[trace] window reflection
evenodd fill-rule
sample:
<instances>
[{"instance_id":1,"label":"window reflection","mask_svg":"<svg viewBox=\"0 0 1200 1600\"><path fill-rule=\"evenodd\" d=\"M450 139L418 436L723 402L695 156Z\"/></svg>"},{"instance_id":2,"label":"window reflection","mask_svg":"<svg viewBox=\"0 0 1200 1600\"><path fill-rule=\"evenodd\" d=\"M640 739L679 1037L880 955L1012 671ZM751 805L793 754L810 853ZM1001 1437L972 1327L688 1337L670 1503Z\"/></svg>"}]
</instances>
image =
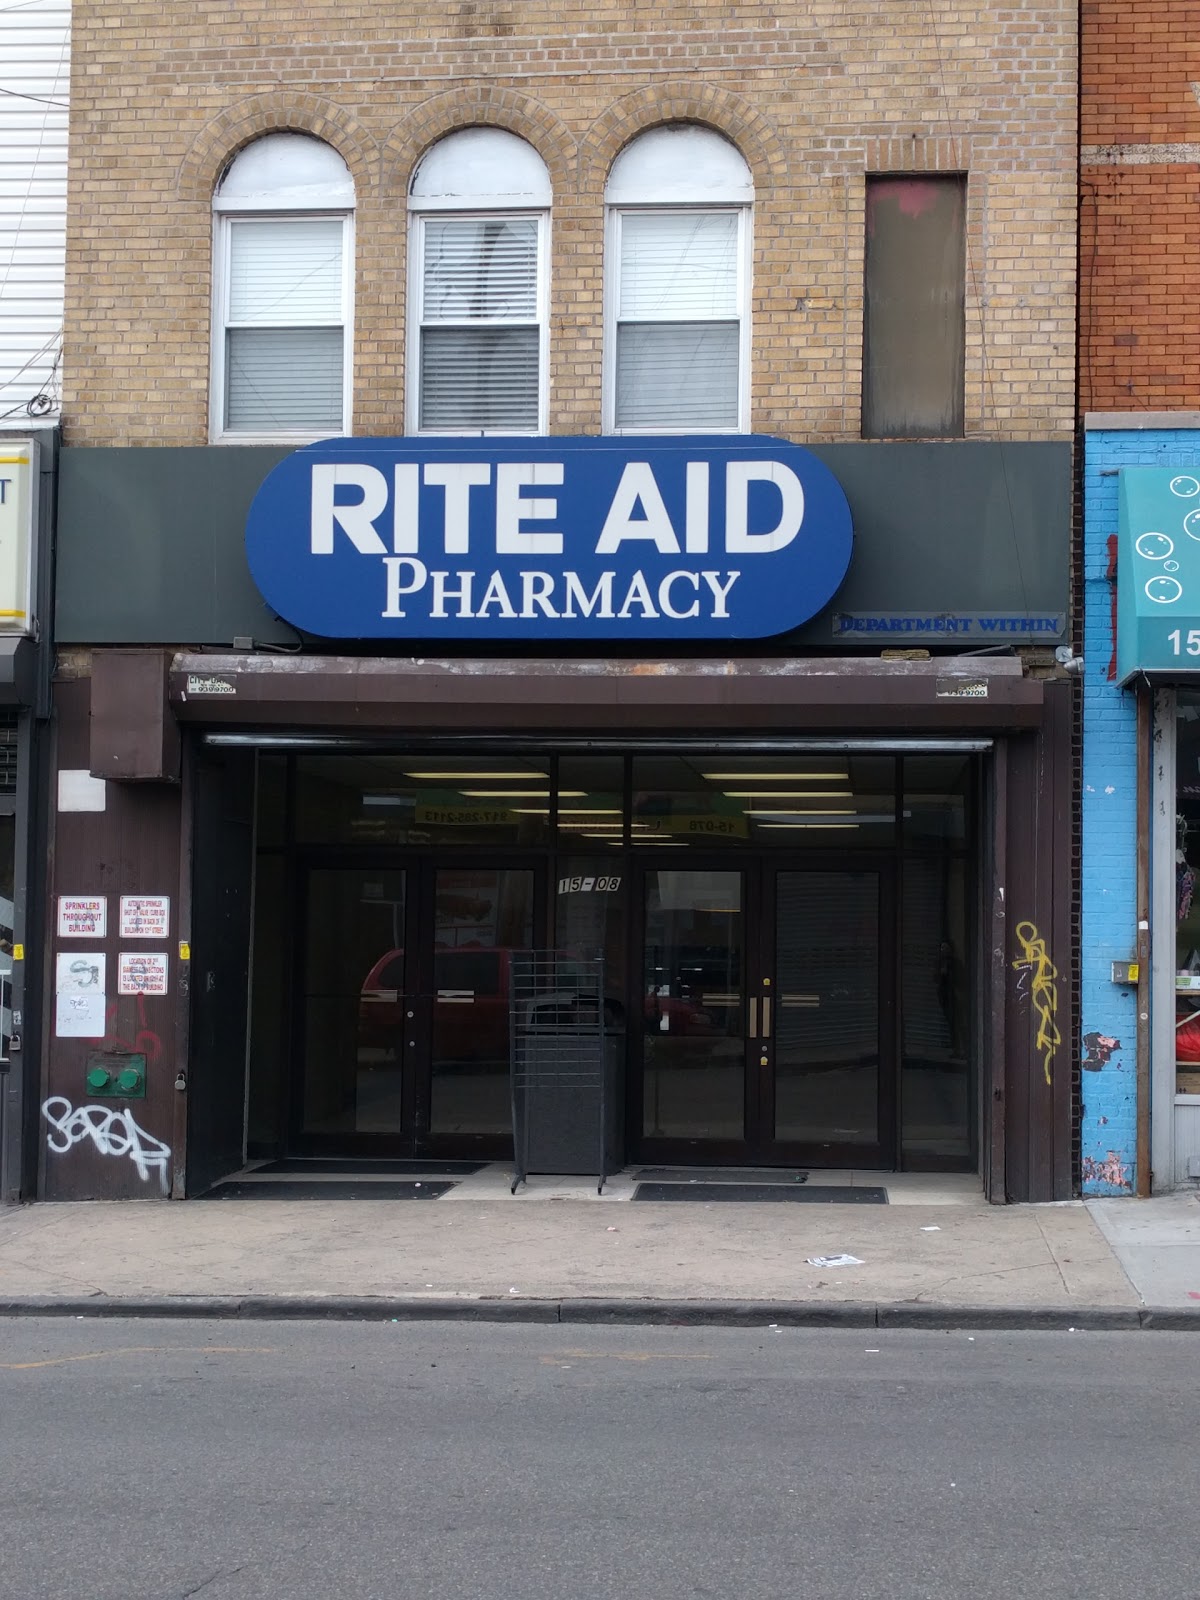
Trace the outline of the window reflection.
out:
<instances>
[{"instance_id":1,"label":"window reflection","mask_svg":"<svg viewBox=\"0 0 1200 1600\"><path fill-rule=\"evenodd\" d=\"M743 875L737 871L697 872L682 870L647 873L643 981L644 1128L647 1136L698 1139L739 1139L743 1136L745 1081Z\"/></svg>"},{"instance_id":2,"label":"window reflection","mask_svg":"<svg viewBox=\"0 0 1200 1600\"><path fill-rule=\"evenodd\" d=\"M835 754L828 756L732 758L724 757L635 757L633 767L632 844L640 846L745 846L792 849L876 847L894 842L896 764L894 758Z\"/></svg>"},{"instance_id":3,"label":"window reflection","mask_svg":"<svg viewBox=\"0 0 1200 1600\"><path fill-rule=\"evenodd\" d=\"M404 953L405 873L364 868L320 868L308 873L306 888L306 956L302 1046L304 1053L304 1127L307 1132L382 1132L399 1130L402 1120L402 970Z\"/></svg>"},{"instance_id":4,"label":"window reflection","mask_svg":"<svg viewBox=\"0 0 1200 1600\"><path fill-rule=\"evenodd\" d=\"M534 874L530 869L438 869L434 889L431 1096L430 1127L434 1134L503 1134L511 1127L510 1074L510 955L514 949L527 949L533 944L534 906Z\"/></svg>"},{"instance_id":5,"label":"window reflection","mask_svg":"<svg viewBox=\"0 0 1200 1600\"><path fill-rule=\"evenodd\" d=\"M417 756L382 755L365 757L303 756L297 760L297 837L301 842L470 846L483 844L539 847L547 841L551 790L550 761L483 758L459 761Z\"/></svg>"},{"instance_id":6,"label":"window reflection","mask_svg":"<svg viewBox=\"0 0 1200 1600\"><path fill-rule=\"evenodd\" d=\"M599 847L613 850L621 848L624 842L624 759L620 756L565 756L559 759L557 820L559 848L580 847L591 851Z\"/></svg>"},{"instance_id":7,"label":"window reflection","mask_svg":"<svg viewBox=\"0 0 1200 1600\"><path fill-rule=\"evenodd\" d=\"M556 950L585 958L599 952L604 958L606 1009L606 1025L611 1028L625 1027L626 946L625 919L628 890L628 874L621 863L605 857L560 857L554 892Z\"/></svg>"}]
</instances>

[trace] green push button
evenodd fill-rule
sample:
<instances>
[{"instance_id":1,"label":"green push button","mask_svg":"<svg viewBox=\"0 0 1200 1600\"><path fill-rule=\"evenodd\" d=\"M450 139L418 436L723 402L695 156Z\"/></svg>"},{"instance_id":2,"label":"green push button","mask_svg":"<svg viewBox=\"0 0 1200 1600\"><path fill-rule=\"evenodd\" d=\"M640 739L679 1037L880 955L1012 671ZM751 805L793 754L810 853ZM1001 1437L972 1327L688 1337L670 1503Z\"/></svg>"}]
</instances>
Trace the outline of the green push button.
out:
<instances>
[{"instance_id":1,"label":"green push button","mask_svg":"<svg viewBox=\"0 0 1200 1600\"><path fill-rule=\"evenodd\" d=\"M133 1094L142 1087L142 1076L139 1069L128 1067L121 1070L117 1075L116 1086L119 1092L126 1095Z\"/></svg>"},{"instance_id":2,"label":"green push button","mask_svg":"<svg viewBox=\"0 0 1200 1600\"><path fill-rule=\"evenodd\" d=\"M111 1075L106 1069L99 1067L93 1067L86 1073L86 1083L89 1090L98 1093L105 1091L111 1084Z\"/></svg>"}]
</instances>

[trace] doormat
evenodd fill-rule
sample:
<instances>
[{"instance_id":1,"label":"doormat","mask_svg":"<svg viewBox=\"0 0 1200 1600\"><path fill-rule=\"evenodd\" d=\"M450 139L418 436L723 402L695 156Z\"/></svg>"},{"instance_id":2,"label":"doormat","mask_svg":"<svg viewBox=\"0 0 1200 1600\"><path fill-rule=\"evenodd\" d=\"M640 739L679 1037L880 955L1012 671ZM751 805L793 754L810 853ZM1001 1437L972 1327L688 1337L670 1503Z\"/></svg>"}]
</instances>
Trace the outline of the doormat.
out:
<instances>
[{"instance_id":1,"label":"doormat","mask_svg":"<svg viewBox=\"0 0 1200 1600\"><path fill-rule=\"evenodd\" d=\"M350 1178L368 1174L469 1175L480 1171L486 1163L481 1161L407 1158L316 1158L292 1157L273 1161L254 1169L258 1173L266 1175L283 1174L303 1175L332 1174Z\"/></svg>"},{"instance_id":2,"label":"doormat","mask_svg":"<svg viewBox=\"0 0 1200 1600\"><path fill-rule=\"evenodd\" d=\"M334 1179L308 1182L301 1180L232 1181L220 1183L198 1198L213 1200L374 1200L435 1200L457 1185L451 1181L391 1181L384 1179L359 1181Z\"/></svg>"},{"instance_id":3,"label":"doormat","mask_svg":"<svg viewBox=\"0 0 1200 1600\"><path fill-rule=\"evenodd\" d=\"M694 1184L791 1185L807 1183L810 1175L807 1170L787 1168L735 1167L639 1167L634 1174L636 1183L653 1182L679 1184Z\"/></svg>"},{"instance_id":4,"label":"doormat","mask_svg":"<svg viewBox=\"0 0 1200 1600\"><path fill-rule=\"evenodd\" d=\"M828 1204L888 1204L887 1190L881 1187L817 1186L762 1184L650 1182L637 1184L633 1196L633 1201L672 1202L785 1202Z\"/></svg>"}]
</instances>

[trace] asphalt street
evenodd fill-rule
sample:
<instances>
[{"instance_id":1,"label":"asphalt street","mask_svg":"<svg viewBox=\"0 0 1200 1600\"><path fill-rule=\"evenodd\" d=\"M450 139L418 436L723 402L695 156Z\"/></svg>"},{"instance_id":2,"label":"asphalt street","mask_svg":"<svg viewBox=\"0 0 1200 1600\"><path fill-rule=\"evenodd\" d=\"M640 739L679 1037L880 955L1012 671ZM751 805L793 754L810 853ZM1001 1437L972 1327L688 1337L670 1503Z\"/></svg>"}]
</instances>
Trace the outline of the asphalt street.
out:
<instances>
[{"instance_id":1,"label":"asphalt street","mask_svg":"<svg viewBox=\"0 0 1200 1600\"><path fill-rule=\"evenodd\" d=\"M669 1600L908 1600L1137 1593L1144 1600L1200 1600L1196 1335L1185 1334L994 1334L371 1323L258 1323L0 1319L0 1595L7 1600L266 1600L388 1600L427 1595L437 1600L608 1600L623 1593Z\"/></svg>"}]
</instances>

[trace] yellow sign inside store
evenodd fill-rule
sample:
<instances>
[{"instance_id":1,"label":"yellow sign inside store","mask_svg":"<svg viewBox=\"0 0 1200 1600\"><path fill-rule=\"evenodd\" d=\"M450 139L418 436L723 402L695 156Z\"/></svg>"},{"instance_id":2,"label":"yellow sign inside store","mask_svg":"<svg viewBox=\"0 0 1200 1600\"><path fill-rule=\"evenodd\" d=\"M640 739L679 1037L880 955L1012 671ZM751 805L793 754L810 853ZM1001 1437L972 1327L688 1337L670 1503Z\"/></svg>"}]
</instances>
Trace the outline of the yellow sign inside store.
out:
<instances>
[{"instance_id":1,"label":"yellow sign inside store","mask_svg":"<svg viewBox=\"0 0 1200 1600\"><path fill-rule=\"evenodd\" d=\"M436 827L457 826L500 826L511 825L517 820L511 810L503 807L474 805L469 803L439 805L417 804L414 809L414 821L416 825Z\"/></svg>"},{"instance_id":2,"label":"yellow sign inside store","mask_svg":"<svg viewBox=\"0 0 1200 1600\"><path fill-rule=\"evenodd\" d=\"M650 837L657 833L696 838L747 838L749 834L749 822L745 814L720 815L709 812L693 813L675 812L667 816L646 818L638 816L634 824L634 835Z\"/></svg>"}]
</instances>

